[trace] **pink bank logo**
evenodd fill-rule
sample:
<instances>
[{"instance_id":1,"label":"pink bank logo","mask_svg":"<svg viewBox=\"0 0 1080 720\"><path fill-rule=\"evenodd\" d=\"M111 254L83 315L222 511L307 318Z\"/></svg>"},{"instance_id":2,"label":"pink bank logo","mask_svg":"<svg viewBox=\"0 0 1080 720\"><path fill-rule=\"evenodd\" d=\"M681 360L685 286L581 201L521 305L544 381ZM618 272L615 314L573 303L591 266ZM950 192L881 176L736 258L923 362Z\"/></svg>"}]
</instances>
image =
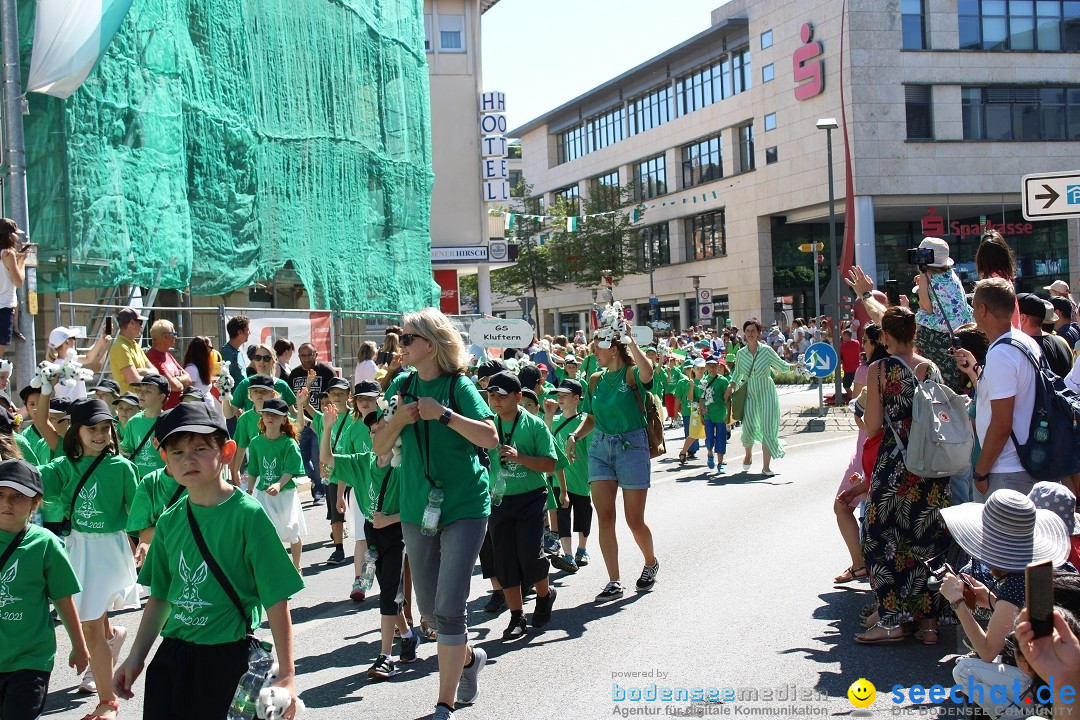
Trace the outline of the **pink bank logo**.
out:
<instances>
[{"instance_id":1,"label":"pink bank logo","mask_svg":"<svg viewBox=\"0 0 1080 720\"><path fill-rule=\"evenodd\" d=\"M798 101L808 100L824 92L825 86L824 60L813 61L823 54L824 48L822 42L813 40L813 27L811 23L806 23L801 27L800 36L804 45L796 50L793 56L793 72L796 85L794 93Z\"/></svg>"}]
</instances>

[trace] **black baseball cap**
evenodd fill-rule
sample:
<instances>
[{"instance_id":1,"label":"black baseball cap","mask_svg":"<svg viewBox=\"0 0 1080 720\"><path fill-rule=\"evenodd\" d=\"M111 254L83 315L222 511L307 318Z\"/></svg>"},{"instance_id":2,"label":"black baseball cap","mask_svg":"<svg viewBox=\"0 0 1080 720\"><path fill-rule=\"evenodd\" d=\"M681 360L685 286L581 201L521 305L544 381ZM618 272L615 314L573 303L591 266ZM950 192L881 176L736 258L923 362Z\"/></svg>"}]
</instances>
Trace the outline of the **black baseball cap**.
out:
<instances>
[{"instance_id":1,"label":"black baseball cap","mask_svg":"<svg viewBox=\"0 0 1080 720\"><path fill-rule=\"evenodd\" d=\"M163 445L168 437L175 433L182 432L190 432L200 434L211 434L217 432L227 433L224 420L204 403L182 403L161 415L155 427L155 436L159 444Z\"/></svg>"},{"instance_id":2,"label":"black baseball cap","mask_svg":"<svg viewBox=\"0 0 1080 720\"><path fill-rule=\"evenodd\" d=\"M50 414L56 414L62 416L69 416L72 403L71 399L54 397L50 400L49 407Z\"/></svg>"},{"instance_id":3,"label":"black baseball cap","mask_svg":"<svg viewBox=\"0 0 1080 720\"><path fill-rule=\"evenodd\" d=\"M1041 324L1047 315L1046 308L1049 302L1031 293L1019 293L1016 298L1018 307L1020 314L1038 318Z\"/></svg>"},{"instance_id":4,"label":"black baseball cap","mask_svg":"<svg viewBox=\"0 0 1080 720\"><path fill-rule=\"evenodd\" d=\"M1071 303L1068 298L1057 296L1052 296L1049 301L1061 318L1070 318L1072 314L1073 308Z\"/></svg>"},{"instance_id":5,"label":"black baseball cap","mask_svg":"<svg viewBox=\"0 0 1080 720\"><path fill-rule=\"evenodd\" d=\"M276 397L267 399L263 404L263 406L260 412L273 414L285 417L288 415L288 406L285 401Z\"/></svg>"},{"instance_id":6,"label":"black baseball cap","mask_svg":"<svg viewBox=\"0 0 1080 720\"><path fill-rule=\"evenodd\" d=\"M572 379L566 379L561 382L556 390L559 393L573 393L579 397L583 397L583 387L579 381Z\"/></svg>"},{"instance_id":7,"label":"black baseball cap","mask_svg":"<svg viewBox=\"0 0 1080 720\"><path fill-rule=\"evenodd\" d=\"M522 387L527 388L533 388L543 379L540 371L536 366L528 365L519 370L519 377Z\"/></svg>"},{"instance_id":8,"label":"black baseball cap","mask_svg":"<svg viewBox=\"0 0 1080 720\"><path fill-rule=\"evenodd\" d=\"M15 431L15 424L13 414L5 407L0 407L0 433L11 434Z\"/></svg>"},{"instance_id":9,"label":"black baseball cap","mask_svg":"<svg viewBox=\"0 0 1080 720\"><path fill-rule=\"evenodd\" d=\"M40 473L34 466L21 459L14 458L0 462L0 487L6 487L14 490L28 497L32 498L43 494L43 485Z\"/></svg>"},{"instance_id":10,"label":"black baseball cap","mask_svg":"<svg viewBox=\"0 0 1080 720\"><path fill-rule=\"evenodd\" d=\"M29 397L35 394L40 394L41 388L28 385L19 390L19 396L24 405L27 403Z\"/></svg>"},{"instance_id":11,"label":"black baseball cap","mask_svg":"<svg viewBox=\"0 0 1080 720\"><path fill-rule=\"evenodd\" d=\"M339 377L333 377L321 393L321 397L326 397L330 390L337 389L346 391L347 394L351 390L347 379Z\"/></svg>"},{"instance_id":12,"label":"black baseball cap","mask_svg":"<svg viewBox=\"0 0 1080 720\"><path fill-rule=\"evenodd\" d=\"M143 377L139 380L129 384L132 386L150 385L155 387L163 394L168 395L170 391L168 380L163 376L159 374L150 374Z\"/></svg>"},{"instance_id":13,"label":"black baseball cap","mask_svg":"<svg viewBox=\"0 0 1080 720\"><path fill-rule=\"evenodd\" d=\"M70 412L73 424L77 423L84 426L91 426L103 422L111 422L115 419L104 401L94 398L83 398L71 403Z\"/></svg>"},{"instance_id":14,"label":"black baseball cap","mask_svg":"<svg viewBox=\"0 0 1080 720\"><path fill-rule=\"evenodd\" d=\"M92 392L106 392L118 396L122 393L118 383L110 379L105 379L91 389Z\"/></svg>"},{"instance_id":15,"label":"black baseball cap","mask_svg":"<svg viewBox=\"0 0 1080 720\"><path fill-rule=\"evenodd\" d=\"M501 372L509 370L503 361L496 359L488 359L478 366L476 373L478 380L486 377L490 377Z\"/></svg>"},{"instance_id":16,"label":"black baseball cap","mask_svg":"<svg viewBox=\"0 0 1080 720\"><path fill-rule=\"evenodd\" d=\"M272 390L275 390L275 380L268 375L262 374L257 374L249 377L249 390L253 388L260 388Z\"/></svg>"},{"instance_id":17,"label":"black baseball cap","mask_svg":"<svg viewBox=\"0 0 1080 720\"><path fill-rule=\"evenodd\" d=\"M120 403L127 403L137 407L139 403L138 397L132 393L128 392L120 395L114 400L111 402L114 406Z\"/></svg>"},{"instance_id":18,"label":"black baseball cap","mask_svg":"<svg viewBox=\"0 0 1080 720\"><path fill-rule=\"evenodd\" d=\"M491 376L488 383L487 390L489 394L496 394L504 396L516 393L522 392L522 385L518 377L508 371L503 371Z\"/></svg>"},{"instance_id":19,"label":"black baseball cap","mask_svg":"<svg viewBox=\"0 0 1080 720\"><path fill-rule=\"evenodd\" d=\"M523 398L528 398L530 399L539 406L540 402L538 397L534 390L528 388L524 388L521 392Z\"/></svg>"},{"instance_id":20,"label":"black baseball cap","mask_svg":"<svg viewBox=\"0 0 1080 720\"><path fill-rule=\"evenodd\" d=\"M182 393L182 399L188 399L200 401L205 401L205 396L203 391L196 387L192 386L187 386Z\"/></svg>"},{"instance_id":21,"label":"black baseball cap","mask_svg":"<svg viewBox=\"0 0 1080 720\"><path fill-rule=\"evenodd\" d=\"M352 393L354 397L367 397L376 398L382 395L382 391L378 382L371 380L362 380L355 385Z\"/></svg>"}]
</instances>

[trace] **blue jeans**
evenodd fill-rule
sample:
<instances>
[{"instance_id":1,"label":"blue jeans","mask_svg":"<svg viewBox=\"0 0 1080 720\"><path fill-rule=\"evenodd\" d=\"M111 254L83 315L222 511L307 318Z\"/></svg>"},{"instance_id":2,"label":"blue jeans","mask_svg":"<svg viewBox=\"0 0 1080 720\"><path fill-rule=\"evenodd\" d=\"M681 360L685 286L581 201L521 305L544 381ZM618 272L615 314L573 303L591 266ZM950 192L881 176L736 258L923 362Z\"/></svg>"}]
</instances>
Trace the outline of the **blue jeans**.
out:
<instances>
[{"instance_id":1,"label":"blue jeans","mask_svg":"<svg viewBox=\"0 0 1080 720\"><path fill-rule=\"evenodd\" d=\"M689 437L689 429L690 419L689 414L684 414L682 417L684 432L684 439ZM695 440L690 447L688 452L692 454L698 452L700 445L698 440Z\"/></svg>"},{"instance_id":2,"label":"blue jeans","mask_svg":"<svg viewBox=\"0 0 1080 720\"><path fill-rule=\"evenodd\" d=\"M726 452L727 438L727 429L726 424L712 421L706 418L704 421L705 435L705 444L706 450L723 456Z\"/></svg>"},{"instance_id":3,"label":"blue jeans","mask_svg":"<svg viewBox=\"0 0 1080 720\"><path fill-rule=\"evenodd\" d=\"M973 483L973 466L967 468L964 472L958 473L950 477L951 505L957 505L973 501L974 488Z\"/></svg>"},{"instance_id":4,"label":"blue jeans","mask_svg":"<svg viewBox=\"0 0 1080 720\"><path fill-rule=\"evenodd\" d=\"M440 528L435 537L422 534L420 526L402 522L401 527L416 593L417 602L422 618L435 618L439 643L447 645L463 645L467 643L467 603L471 587L472 574L487 531L487 518L460 519Z\"/></svg>"},{"instance_id":5,"label":"blue jeans","mask_svg":"<svg viewBox=\"0 0 1080 720\"><path fill-rule=\"evenodd\" d=\"M325 490L321 476L319 465L320 453L319 440L318 436L310 426L305 426L300 435L299 442L301 453L306 475L312 481L312 493L325 494Z\"/></svg>"},{"instance_id":6,"label":"blue jeans","mask_svg":"<svg viewBox=\"0 0 1080 720\"><path fill-rule=\"evenodd\" d=\"M598 430L593 433L589 449L589 482L610 481L617 481L619 488L633 490L648 489L650 485L650 459L648 439L646 430L642 429L616 435L608 435Z\"/></svg>"}]
</instances>

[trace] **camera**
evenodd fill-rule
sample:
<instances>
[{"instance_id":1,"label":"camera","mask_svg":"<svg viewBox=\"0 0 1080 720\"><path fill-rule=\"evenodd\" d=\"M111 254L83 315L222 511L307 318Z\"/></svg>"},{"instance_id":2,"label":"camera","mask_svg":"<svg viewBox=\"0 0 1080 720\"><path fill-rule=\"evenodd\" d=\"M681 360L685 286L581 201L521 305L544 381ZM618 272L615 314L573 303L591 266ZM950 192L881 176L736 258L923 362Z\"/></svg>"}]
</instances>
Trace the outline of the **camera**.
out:
<instances>
[{"instance_id":1,"label":"camera","mask_svg":"<svg viewBox=\"0 0 1080 720\"><path fill-rule=\"evenodd\" d=\"M909 265L922 266L931 264L935 261L933 248L914 248L907 250L907 262Z\"/></svg>"}]
</instances>

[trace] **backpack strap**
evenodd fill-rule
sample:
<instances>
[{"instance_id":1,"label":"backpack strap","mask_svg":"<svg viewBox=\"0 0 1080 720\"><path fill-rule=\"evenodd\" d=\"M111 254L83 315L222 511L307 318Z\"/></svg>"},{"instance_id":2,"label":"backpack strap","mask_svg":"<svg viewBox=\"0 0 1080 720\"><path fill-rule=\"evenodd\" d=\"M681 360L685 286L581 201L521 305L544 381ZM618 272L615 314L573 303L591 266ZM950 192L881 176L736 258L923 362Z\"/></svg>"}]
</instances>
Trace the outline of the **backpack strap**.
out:
<instances>
[{"instance_id":1,"label":"backpack strap","mask_svg":"<svg viewBox=\"0 0 1080 720\"><path fill-rule=\"evenodd\" d=\"M634 366L627 366L627 372L628 380L627 384L632 390L640 412L642 416L647 418L643 400L637 383L637 379L633 371L634 370Z\"/></svg>"},{"instance_id":2,"label":"backpack strap","mask_svg":"<svg viewBox=\"0 0 1080 720\"><path fill-rule=\"evenodd\" d=\"M24 527L19 533L17 533L0 557L0 571L2 571L11 557L14 553L27 533L28 528Z\"/></svg>"},{"instance_id":3,"label":"backpack strap","mask_svg":"<svg viewBox=\"0 0 1080 720\"><path fill-rule=\"evenodd\" d=\"M893 435L896 443L896 447L893 453L894 457L898 452L906 457L906 447L901 439L896 427L892 423L888 413L885 408L884 399L884 376L886 365L889 359L896 359L915 379L918 383L918 377L915 371L911 369L903 359L895 356L891 356L882 361L879 370L879 401L881 405L882 416Z\"/></svg>"},{"instance_id":4,"label":"backpack strap","mask_svg":"<svg viewBox=\"0 0 1080 720\"><path fill-rule=\"evenodd\" d=\"M1042 365L1034 356L1023 344L1011 337L1007 338L1000 338L991 345L990 349L1000 344L1007 344L1019 349L1022 353L1029 361L1035 369L1037 380L1043 369L1043 365L1049 367L1046 361L1045 355L1041 355ZM1021 444L1016 437L1015 432L1011 427L1010 432L1010 437L1015 447L1019 449Z\"/></svg>"},{"instance_id":5,"label":"backpack strap","mask_svg":"<svg viewBox=\"0 0 1080 720\"><path fill-rule=\"evenodd\" d=\"M245 611L236 591L210 552L193 514L189 500L186 509L189 525L196 544L208 568L230 600L234 605L244 621L246 633L250 635L253 631L250 614Z\"/></svg>"},{"instance_id":6,"label":"backpack strap","mask_svg":"<svg viewBox=\"0 0 1080 720\"><path fill-rule=\"evenodd\" d=\"M156 426L160 419L160 415L154 422L149 430L142 440L131 454L132 458L136 457L154 434Z\"/></svg>"}]
</instances>

